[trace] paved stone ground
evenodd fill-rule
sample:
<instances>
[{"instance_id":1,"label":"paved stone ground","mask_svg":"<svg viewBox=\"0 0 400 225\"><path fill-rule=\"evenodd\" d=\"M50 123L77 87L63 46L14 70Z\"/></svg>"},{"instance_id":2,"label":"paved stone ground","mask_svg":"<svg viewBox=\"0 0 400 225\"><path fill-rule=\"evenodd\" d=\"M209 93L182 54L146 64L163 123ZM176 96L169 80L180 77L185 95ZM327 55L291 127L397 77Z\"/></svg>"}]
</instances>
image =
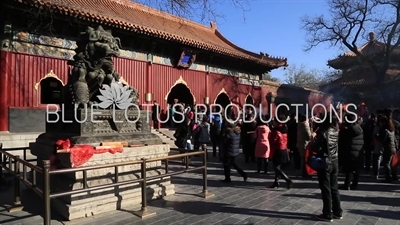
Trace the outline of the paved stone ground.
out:
<instances>
[{"instance_id":1,"label":"paved stone ground","mask_svg":"<svg viewBox=\"0 0 400 225\"><path fill-rule=\"evenodd\" d=\"M294 188L290 190L283 189L273 190L266 188L272 182L272 175L259 175L252 172L252 166L242 165L249 173L249 179L246 183L233 172L233 182L227 185L220 182L223 177L219 162L209 162L209 190L216 196L208 199L203 199L194 195L202 191L202 178L200 174L186 174L174 177L172 182L176 184L176 194L161 200L149 202L149 210L157 213L156 217L140 220L131 213L138 209L125 209L96 217L69 222L62 221L58 215L54 214L52 224L83 225L95 224L110 225L146 225L153 224L157 225L218 224L224 225L239 224L273 224L286 225L293 224L300 225L325 224L315 220L314 216L320 213L322 205L320 194L315 178L307 180L293 176L294 171L289 172L295 180ZM337 220L332 223L348 225L354 224L365 225L400 225L400 184L383 184L372 180L365 174L358 191L341 191L342 206L345 211L343 220ZM22 212L8 213L4 208L12 202L12 189L4 187L0 190L0 225L14 225L25 224L29 225L42 224L41 211L42 206L41 200L28 190L23 191L22 199L25 207Z\"/></svg>"}]
</instances>

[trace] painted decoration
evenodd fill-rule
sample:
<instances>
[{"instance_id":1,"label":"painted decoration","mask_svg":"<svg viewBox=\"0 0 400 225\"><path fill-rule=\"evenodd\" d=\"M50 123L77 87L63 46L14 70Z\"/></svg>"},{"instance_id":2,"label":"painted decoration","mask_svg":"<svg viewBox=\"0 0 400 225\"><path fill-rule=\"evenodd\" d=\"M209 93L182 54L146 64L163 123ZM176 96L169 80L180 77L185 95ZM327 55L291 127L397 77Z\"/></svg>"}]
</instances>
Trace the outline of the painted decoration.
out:
<instances>
[{"instance_id":1,"label":"painted decoration","mask_svg":"<svg viewBox=\"0 0 400 225\"><path fill-rule=\"evenodd\" d=\"M13 40L11 43L10 51L47 57L51 57L60 58L68 60L72 60L75 54L76 44L76 38L69 38L67 39L33 34L22 31L16 31L13 36ZM182 68L189 68L193 70L215 73L238 77L241 77L239 83L258 86L258 82L259 78L258 75L254 75L227 69L216 67L211 65L209 66L195 63L196 58L196 54L190 51L183 51L178 66ZM125 58L142 61L148 61L147 53L120 49L120 57ZM164 65L172 66L170 59L166 57L153 55L151 62Z\"/></svg>"},{"instance_id":2,"label":"painted decoration","mask_svg":"<svg viewBox=\"0 0 400 225\"><path fill-rule=\"evenodd\" d=\"M185 50L187 51L182 51L180 58L177 65L178 67L187 69L195 62L196 58L196 54L195 54L191 51Z\"/></svg>"}]
</instances>

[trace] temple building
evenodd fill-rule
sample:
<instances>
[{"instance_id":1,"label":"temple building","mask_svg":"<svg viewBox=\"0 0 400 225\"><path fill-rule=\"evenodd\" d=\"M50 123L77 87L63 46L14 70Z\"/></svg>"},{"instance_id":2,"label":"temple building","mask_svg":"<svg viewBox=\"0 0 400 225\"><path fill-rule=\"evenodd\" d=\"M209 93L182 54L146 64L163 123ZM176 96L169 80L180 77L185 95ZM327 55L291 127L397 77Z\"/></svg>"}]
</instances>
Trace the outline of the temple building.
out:
<instances>
[{"instance_id":1,"label":"temple building","mask_svg":"<svg viewBox=\"0 0 400 225\"><path fill-rule=\"evenodd\" d=\"M325 103L329 102L324 94L318 91L303 89L262 80L262 74L288 65L287 59L262 53L254 53L241 48L232 43L219 32L215 23L206 26L153 9L127 0L104 0L100 1L68 0L59 1L45 0L2 0L0 4L1 8L1 31L0 82L0 131L19 132L42 132L45 128L45 116L46 104L51 103L51 96L61 98L42 86L52 84L56 88L65 86L72 67L66 63L74 57L80 32L85 31L88 26L95 27L99 25L120 39L121 45L120 56L114 59L116 71L121 75L121 81L135 87L140 94L139 103L151 103L155 100L159 103L162 110L167 110L167 104L177 99L181 102L191 104L200 103L205 104L218 103L224 105L231 103L242 105L246 103L269 105L275 101L298 103Z\"/></svg>"},{"instance_id":2,"label":"temple building","mask_svg":"<svg viewBox=\"0 0 400 225\"><path fill-rule=\"evenodd\" d=\"M357 104L365 104L371 109L376 109L386 107L400 107L400 89L398 88L400 84L400 64L398 59L400 55L400 48L394 48L391 59L390 65L384 76L378 76L369 64L361 62L359 57L353 52L347 52L332 60L328 60L328 65L333 68L339 70L342 74L340 78L320 87L321 91L332 94L335 101L345 102ZM369 35L369 41L357 49L362 55L362 57L368 58L379 64L385 49L386 44L375 39L375 35L372 31Z\"/></svg>"}]
</instances>

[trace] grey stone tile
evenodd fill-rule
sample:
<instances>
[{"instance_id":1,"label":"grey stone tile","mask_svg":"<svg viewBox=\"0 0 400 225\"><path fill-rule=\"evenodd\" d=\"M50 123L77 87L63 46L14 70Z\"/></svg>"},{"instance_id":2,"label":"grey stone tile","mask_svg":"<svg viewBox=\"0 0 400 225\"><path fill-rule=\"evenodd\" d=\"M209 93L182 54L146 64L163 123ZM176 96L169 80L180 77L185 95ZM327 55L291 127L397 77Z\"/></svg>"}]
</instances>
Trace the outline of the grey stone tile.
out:
<instances>
[{"instance_id":1,"label":"grey stone tile","mask_svg":"<svg viewBox=\"0 0 400 225\"><path fill-rule=\"evenodd\" d=\"M249 217L236 223L237 224L241 224L239 225L246 224L250 224L248 225L252 224L250 225L256 224L261 221L265 219L265 217L257 216L253 216Z\"/></svg>"},{"instance_id":2,"label":"grey stone tile","mask_svg":"<svg viewBox=\"0 0 400 225\"><path fill-rule=\"evenodd\" d=\"M202 220L192 223L197 225L200 224L214 224L219 222L225 219L231 215L228 213L217 213L215 214L209 215L208 217L204 217L203 220Z\"/></svg>"},{"instance_id":3,"label":"grey stone tile","mask_svg":"<svg viewBox=\"0 0 400 225\"><path fill-rule=\"evenodd\" d=\"M342 220L340 220L341 224L347 224L351 225L349 224L353 225L357 223L360 219L360 217L359 216L355 216L351 214L347 214L345 215L344 215Z\"/></svg>"},{"instance_id":4,"label":"grey stone tile","mask_svg":"<svg viewBox=\"0 0 400 225\"><path fill-rule=\"evenodd\" d=\"M397 224L396 221L389 222L379 221L374 225L394 225L396 222L397 225L398 223L397 221Z\"/></svg>"},{"instance_id":5,"label":"grey stone tile","mask_svg":"<svg viewBox=\"0 0 400 225\"><path fill-rule=\"evenodd\" d=\"M283 208L282 210L292 212L294 212L299 210L305 205L301 203L296 203L298 202L291 204Z\"/></svg>"},{"instance_id":6,"label":"grey stone tile","mask_svg":"<svg viewBox=\"0 0 400 225\"><path fill-rule=\"evenodd\" d=\"M228 217L230 218L227 218L219 222L213 224L216 225L231 225L235 224L241 220L232 217Z\"/></svg>"},{"instance_id":7,"label":"grey stone tile","mask_svg":"<svg viewBox=\"0 0 400 225\"><path fill-rule=\"evenodd\" d=\"M314 220L300 220L300 221L295 224L298 225L314 225L319 223L318 221ZM350 225L349 223L348 225Z\"/></svg>"},{"instance_id":8,"label":"grey stone tile","mask_svg":"<svg viewBox=\"0 0 400 225\"><path fill-rule=\"evenodd\" d=\"M360 225L375 225L379 220L378 218L374 218L368 217L370 218L366 217L363 217L355 224Z\"/></svg>"},{"instance_id":9,"label":"grey stone tile","mask_svg":"<svg viewBox=\"0 0 400 225\"><path fill-rule=\"evenodd\" d=\"M156 215L156 216L145 219L144 220L135 222L134 224L158 224L158 222L166 220L170 221L177 216L179 217L179 216L183 215L183 214L176 211L170 210L172 211L169 211L160 215Z\"/></svg>"},{"instance_id":10,"label":"grey stone tile","mask_svg":"<svg viewBox=\"0 0 400 225\"><path fill-rule=\"evenodd\" d=\"M190 215L186 218L182 220L171 223L171 224L176 225L181 225L194 224L198 224L196 223L201 222L209 218L211 218L209 217L215 214L204 214L202 215ZM219 221L220 219L216 220ZM224 218L226 217L225 215Z\"/></svg>"},{"instance_id":11,"label":"grey stone tile","mask_svg":"<svg viewBox=\"0 0 400 225\"><path fill-rule=\"evenodd\" d=\"M283 220L283 218L279 218L273 217L272 218L269 217L265 218L266 219L260 221L260 222L254 224L261 225L267 224L266 225L272 224L276 224L282 220Z\"/></svg>"},{"instance_id":12,"label":"grey stone tile","mask_svg":"<svg viewBox=\"0 0 400 225\"><path fill-rule=\"evenodd\" d=\"M296 224L301 220L297 219L284 219L275 224L278 225L292 225Z\"/></svg>"},{"instance_id":13,"label":"grey stone tile","mask_svg":"<svg viewBox=\"0 0 400 225\"><path fill-rule=\"evenodd\" d=\"M273 211L277 211L281 210L287 206L288 205L282 202L281 202L279 203L278 203L274 205L273 204L270 208L269 206L268 209Z\"/></svg>"},{"instance_id":14,"label":"grey stone tile","mask_svg":"<svg viewBox=\"0 0 400 225\"><path fill-rule=\"evenodd\" d=\"M188 219L188 217L190 217L193 215L190 215L182 213L179 213L171 217L165 218L161 218L155 222L151 223L146 223L149 224L181 224L181 221Z\"/></svg>"}]
</instances>

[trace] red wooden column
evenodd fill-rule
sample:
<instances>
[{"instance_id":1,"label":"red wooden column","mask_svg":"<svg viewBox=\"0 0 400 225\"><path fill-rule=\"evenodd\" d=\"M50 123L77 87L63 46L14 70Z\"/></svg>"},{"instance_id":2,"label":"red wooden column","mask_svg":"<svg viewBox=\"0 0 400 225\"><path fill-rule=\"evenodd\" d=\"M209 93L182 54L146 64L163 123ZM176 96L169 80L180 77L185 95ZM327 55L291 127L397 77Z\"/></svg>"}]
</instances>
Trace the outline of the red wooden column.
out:
<instances>
[{"instance_id":1,"label":"red wooden column","mask_svg":"<svg viewBox=\"0 0 400 225\"><path fill-rule=\"evenodd\" d=\"M8 90L9 86L9 67L7 63L9 61L8 57L10 53L7 51L1 51L0 60L0 131L9 131L9 108L8 110L9 102Z\"/></svg>"},{"instance_id":2,"label":"red wooden column","mask_svg":"<svg viewBox=\"0 0 400 225\"><path fill-rule=\"evenodd\" d=\"M205 95L201 103L203 104L205 103L204 100L205 97L209 97L210 100L209 90L208 85L209 87L209 81L208 83L209 79L209 74L206 70L205 75ZM207 110L209 110L208 108Z\"/></svg>"},{"instance_id":3,"label":"red wooden column","mask_svg":"<svg viewBox=\"0 0 400 225\"><path fill-rule=\"evenodd\" d=\"M147 89L147 93L152 93L153 97L154 96L154 92L153 79L152 63L149 62L147 65L147 76L146 74L147 80L147 86L146 91Z\"/></svg>"}]
</instances>

